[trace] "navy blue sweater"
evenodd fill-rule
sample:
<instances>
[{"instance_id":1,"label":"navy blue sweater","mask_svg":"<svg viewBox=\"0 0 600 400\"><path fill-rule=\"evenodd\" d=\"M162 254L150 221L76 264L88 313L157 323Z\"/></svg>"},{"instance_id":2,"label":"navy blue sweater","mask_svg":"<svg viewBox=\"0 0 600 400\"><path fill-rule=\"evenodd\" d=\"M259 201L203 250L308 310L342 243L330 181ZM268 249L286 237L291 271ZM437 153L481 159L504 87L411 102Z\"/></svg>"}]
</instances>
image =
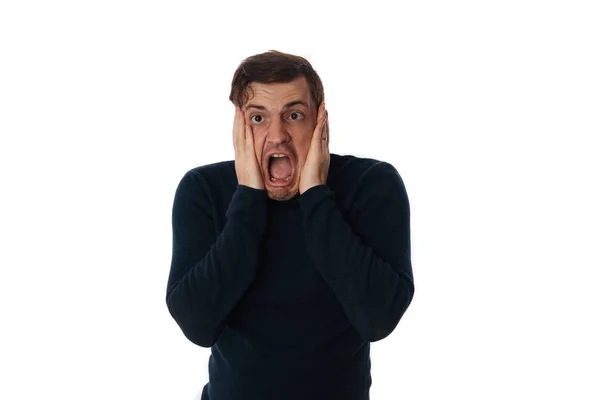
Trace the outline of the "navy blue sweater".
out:
<instances>
[{"instance_id":1,"label":"navy blue sweater","mask_svg":"<svg viewBox=\"0 0 600 400\"><path fill-rule=\"evenodd\" d=\"M210 347L209 380L202 393L202 400L333 400L368 400L371 383L370 342L381 340L393 331L412 300L414 290L410 251L409 202L402 179L392 164L372 159L332 154L327 183L312 188L291 200L278 202L267 197L266 191L238 184L233 160L194 168L187 172L178 185L173 206L173 251L166 296L169 311L187 338L199 346Z\"/></svg>"}]
</instances>

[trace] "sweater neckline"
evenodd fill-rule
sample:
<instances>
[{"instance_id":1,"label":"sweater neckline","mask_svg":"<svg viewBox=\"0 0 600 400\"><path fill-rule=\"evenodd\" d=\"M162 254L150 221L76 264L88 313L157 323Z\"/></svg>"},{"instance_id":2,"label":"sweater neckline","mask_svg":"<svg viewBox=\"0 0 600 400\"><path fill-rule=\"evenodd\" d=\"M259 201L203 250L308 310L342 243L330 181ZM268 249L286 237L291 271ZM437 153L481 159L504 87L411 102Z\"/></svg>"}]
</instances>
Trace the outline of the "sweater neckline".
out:
<instances>
[{"instance_id":1,"label":"sweater neckline","mask_svg":"<svg viewBox=\"0 0 600 400\"><path fill-rule=\"evenodd\" d=\"M267 198L267 203L270 208L275 209L294 209L299 207L298 201L296 200L300 197L298 196L295 197L289 200L281 201L272 199L268 197Z\"/></svg>"}]
</instances>

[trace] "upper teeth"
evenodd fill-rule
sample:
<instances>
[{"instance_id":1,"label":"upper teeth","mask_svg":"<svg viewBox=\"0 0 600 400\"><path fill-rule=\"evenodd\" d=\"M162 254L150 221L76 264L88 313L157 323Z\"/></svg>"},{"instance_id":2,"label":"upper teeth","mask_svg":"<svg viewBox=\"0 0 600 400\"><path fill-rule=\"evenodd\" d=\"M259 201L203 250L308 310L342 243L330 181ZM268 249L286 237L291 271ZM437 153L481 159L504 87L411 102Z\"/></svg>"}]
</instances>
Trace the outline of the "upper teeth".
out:
<instances>
[{"instance_id":1,"label":"upper teeth","mask_svg":"<svg viewBox=\"0 0 600 400\"><path fill-rule=\"evenodd\" d=\"M278 157L278 158L282 157L286 157L286 155L284 154L274 154L270 156L273 157Z\"/></svg>"}]
</instances>

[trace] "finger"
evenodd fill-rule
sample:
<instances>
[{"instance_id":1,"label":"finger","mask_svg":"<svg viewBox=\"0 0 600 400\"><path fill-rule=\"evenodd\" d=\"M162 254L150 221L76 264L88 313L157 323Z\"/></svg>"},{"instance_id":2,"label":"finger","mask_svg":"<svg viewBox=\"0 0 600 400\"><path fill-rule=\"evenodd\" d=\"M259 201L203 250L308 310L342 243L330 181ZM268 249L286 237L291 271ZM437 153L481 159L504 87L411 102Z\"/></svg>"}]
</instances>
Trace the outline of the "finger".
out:
<instances>
[{"instance_id":1,"label":"finger","mask_svg":"<svg viewBox=\"0 0 600 400\"><path fill-rule=\"evenodd\" d=\"M318 141L322 141L323 134L323 130L325 125L326 117L326 112L324 108L324 103L322 103L320 108L319 111L319 117L313 136L313 141L318 142Z\"/></svg>"},{"instance_id":2,"label":"finger","mask_svg":"<svg viewBox=\"0 0 600 400\"><path fill-rule=\"evenodd\" d=\"M240 129L243 129L242 123L243 121L241 118L241 109L236 104L235 109L235 111L233 129L233 139L234 149L236 150L240 147L241 141L241 134Z\"/></svg>"},{"instance_id":3,"label":"finger","mask_svg":"<svg viewBox=\"0 0 600 400\"><path fill-rule=\"evenodd\" d=\"M250 150L254 151L254 144L252 127L248 124L245 124L245 143L249 151Z\"/></svg>"},{"instance_id":4,"label":"finger","mask_svg":"<svg viewBox=\"0 0 600 400\"><path fill-rule=\"evenodd\" d=\"M314 139L314 136L318 134L320 127L320 122L322 118L322 115L324 103L322 102L321 101L317 110L317 115L315 128L314 128L312 137L310 138Z\"/></svg>"},{"instance_id":5,"label":"finger","mask_svg":"<svg viewBox=\"0 0 600 400\"><path fill-rule=\"evenodd\" d=\"M317 122L318 124L319 122L323 118L323 114L325 109L325 103L323 102L321 102L318 109Z\"/></svg>"},{"instance_id":6,"label":"finger","mask_svg":"<svg viewBox=\"0 0 600 400\"><path fill-rule=\"evenodd\" d=\"M322 140L320 141L324 142L326 148L327 147L328 147L330 139L329 134L328 114L328 113L329 112L325 111L324 123L323 125Z\"/></svg>"}]
</instances>

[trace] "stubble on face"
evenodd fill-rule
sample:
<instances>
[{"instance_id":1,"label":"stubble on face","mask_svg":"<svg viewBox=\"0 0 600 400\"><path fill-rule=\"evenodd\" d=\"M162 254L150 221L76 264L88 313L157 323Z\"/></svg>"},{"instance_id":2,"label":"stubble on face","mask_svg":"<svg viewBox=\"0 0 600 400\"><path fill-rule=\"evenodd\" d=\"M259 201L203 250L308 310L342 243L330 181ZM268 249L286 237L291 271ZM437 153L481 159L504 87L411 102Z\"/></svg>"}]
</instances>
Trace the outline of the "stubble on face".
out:
<instances>
[{"instance_id":1,"label":"stubble on face","mask_svg":"<svg viewBox=\"0 0 600 400\"><path fill-rule=\"evenodd\" d=\"M265 187L269 198L278 201L287 201L293 199L299 195L299 182L293 184L293 187L271 187L267 184Z\"/></svg>"},{"instance_id":2,"label":"stubble on face","mask_svg":"<svg viewBox=\"0 0 600 400\"><path fill-rule=\"evenodd\" d=\"M309 86L304 76L287 83L262 84L254 82L250 84L253 95L246 103L247 123L253 124L256 154L261 167L268 197L277 201L285 201L293 199L299 195L300 174L310 147L312 133L316 124L316 108L311 98ZM274 150L281 150L291 152L294 157L294 171L288 185L278 187L271 183L268 169L269 161L265 159L266 153ZM294 113L302 114L303 120L292 120L288 117ZM257 115L261 115L265 122L256 124L251 120ZM307 106L298 105L286 107L289 103L299 100L305 102ZM265 109L247 108L250 104L263 107Z\"/></svg>"}]
</instances>

